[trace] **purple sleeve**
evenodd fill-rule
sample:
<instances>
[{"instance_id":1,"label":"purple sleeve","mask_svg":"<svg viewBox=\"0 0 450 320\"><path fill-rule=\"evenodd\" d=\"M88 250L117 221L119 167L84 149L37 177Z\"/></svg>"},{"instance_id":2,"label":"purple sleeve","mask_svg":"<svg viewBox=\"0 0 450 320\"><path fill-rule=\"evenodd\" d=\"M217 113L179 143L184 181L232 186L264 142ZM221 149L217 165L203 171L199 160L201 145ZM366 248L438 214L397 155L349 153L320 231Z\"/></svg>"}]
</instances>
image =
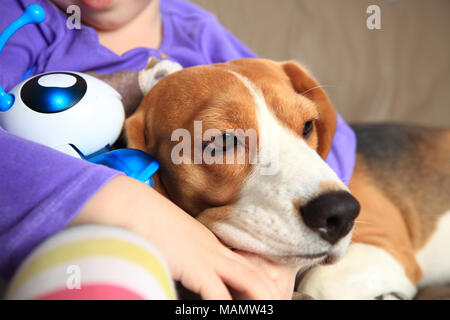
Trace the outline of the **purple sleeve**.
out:
<instances>
[{"instance_id":1,"label":"purple sleeve","mask_svg":"<svg viewBox=\"0 0 450 320\"><path fill-rule=\"evenodd\" d=\"M326 160L326 162L336 173L341 180L348 186L349 183L352 176L356 158L356 153L357 143L356 136L353 130L337 112L337 120L336 131L332 143L331 149Z\"/></svg>"},{"instance_id":2,"label":"purple sleeve","mask_svg":"<svg viewBox=\"0 0 450 320\"><path fill-rule=\"evenodd\" d=\"M66 227L88 200L110 179L120 173L113 170L77 159L41 145L21 139L0 129L0 277L9 278L22 259L37 245L47 237ZM40 59L43 51L51 45L51 39L45 37L35 25L28 25L14 34L0 54L0 84L8 91L21 81L22 75ZM0 21L0 31L4 30L10 22L21 15L28 2L35 2L47 7L51 4L38 0L1 0L0 11L3 17Z\"/></svg>"},{"instance_id":3,"label":"purple sleeve","mask_svg":"<svg viewBox=\"0 0 450 320\"><path fill-rule=\"evenodd\" d=\"M106 167L92 164L86 161L77 159L47 147L19 138L0 129L0 263L0 275L8 279L12 272L26 255L37 245L47 237L66 227L89 199L110 179L120 173Z\"/></svg>"}]
</instances>

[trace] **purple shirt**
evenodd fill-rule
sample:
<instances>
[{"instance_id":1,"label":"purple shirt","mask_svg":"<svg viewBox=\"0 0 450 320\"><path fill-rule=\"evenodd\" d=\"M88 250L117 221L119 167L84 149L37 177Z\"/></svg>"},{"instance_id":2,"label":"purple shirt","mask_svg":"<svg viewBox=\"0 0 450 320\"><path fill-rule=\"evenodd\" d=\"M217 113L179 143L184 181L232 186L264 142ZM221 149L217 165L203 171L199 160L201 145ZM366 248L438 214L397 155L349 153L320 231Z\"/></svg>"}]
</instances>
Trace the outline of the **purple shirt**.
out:
<instances>
[{"instance_id":1,"label":"purple shirt","mask_svg":"<svg viewBox=\"0 0 450 320\"><path fill-rule=\"evenodd\" d=\"M21 15L28 4L35 3L41 5L46 12L46 21L38 25L28 25L16 33L9 41L0 54L0 82L7 91L21 81L22 76L32 67L32 75L53 70L92 71L102 73L111 73L123 70L140 70L144 68L149 58L153 56L160 58L166 56L178 62L184 67L222 62L245 57L254 57L253 53L249 50L222 26L213 15L188 2L180 0L164 0L160 3L163 25L163 39L159 50L147 48L135 48L120 56L99 44L97 33L93 28L83 25L81 30L69 30L66 26L66 16L51 3L41 0L1 0L0 11L3 17L0 21L0 31L4 30L8 24ZM37 245L46 238L67 226L88 200L110 179L120 173L110 169L71 157L41 145L27 141L7 133L0 128L0 275L8 279L23 258ZM352 129L338 115L338 124L331 152L326 161L346 184L350 180L355 160L356 140Z\"/></svg>"}]
</instances>

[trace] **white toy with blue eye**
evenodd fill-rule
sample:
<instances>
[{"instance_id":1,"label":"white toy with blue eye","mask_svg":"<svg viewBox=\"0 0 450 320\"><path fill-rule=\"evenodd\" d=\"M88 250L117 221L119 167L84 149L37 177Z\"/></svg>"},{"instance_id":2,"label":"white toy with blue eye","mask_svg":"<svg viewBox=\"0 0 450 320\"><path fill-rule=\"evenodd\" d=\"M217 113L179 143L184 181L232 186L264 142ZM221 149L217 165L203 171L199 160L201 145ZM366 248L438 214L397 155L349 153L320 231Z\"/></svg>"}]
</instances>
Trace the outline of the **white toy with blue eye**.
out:
<instances>
[{"instance_id":1,"label":"white toy with blue eye","mask_svg":"<svg viewBox=\"0 0 450 320\"><path fill-rule=\"evenodd\" d=\"M112 87L100 80L88 75L72 72L53 72L39 75L15 86L10 93L14 96L14 106L0 115L0 125L7 131L26 139L49 146L74 156L80 157L79 152L85 155L89 155L103 148L107 145L112 145L119 137L125 117L120 95Z\"/></svg>"},{"instance_id":2,"label":"white toy with blue eye","mask_svg":"<svg viewBox=\"0 0 450 320\"><path fill-rule=\"evenodd\" d=\"M159 167L158 162L150 156L142 151L131 149L107 150L118 138L121 132L125 118L124 110L120 94L106 83L94 77L82 73L69 71L56 71L37 75L15 86L8 95L0 85L0 126L8 132L18 136L53 148L70 155L96 163L105 165L123 171L128 175L152 186L151 176ZM0 36L0 51L11 36L20 28L27 24L34 23L41 23L45 18L45 11L39 6L34 4L27 7L23 15L6 28Z\"/></svg>"}]
</instances>

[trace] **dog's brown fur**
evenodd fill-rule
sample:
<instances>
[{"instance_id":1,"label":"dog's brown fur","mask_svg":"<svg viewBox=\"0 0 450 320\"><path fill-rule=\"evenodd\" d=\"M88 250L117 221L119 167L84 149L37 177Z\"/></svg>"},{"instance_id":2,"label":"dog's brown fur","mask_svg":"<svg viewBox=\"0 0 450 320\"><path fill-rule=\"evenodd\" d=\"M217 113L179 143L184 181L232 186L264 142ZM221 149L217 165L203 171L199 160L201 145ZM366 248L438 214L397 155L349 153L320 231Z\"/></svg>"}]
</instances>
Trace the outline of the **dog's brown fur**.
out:
<instances>
[{"instance_id":1,"label":"dog's brown fur","mask_svg":"<svg viewBox=\"0 0 450 320\"><path fill-rule=\"evenodd\" d=\"M357 221L353 238L357 242L372 244L385 249L403 264L406 273L413 283L417 283L422 275L414 255L417 251L422 248L433 233L438 219L450 206L448 190L450 190L450 130L413 126L380 124L378 125L362 125L354 126L358 140L358 153L355 170L349 188L362 205L362 209Z\"/></svg>"},{"instance_id":2,"label":"dog's brown fur","mask_svg":"<svg viewBox=\"0 0 450 320\"><path fill-rule=\"evenodd\" d=\"M299 132L298 124L316 115L321 118L316 124L316 129L308 144L324 158L328 154L335 129L336 116L325 93L305 70L292 63L279 64L265 60L244 59L225 64L187 69L169 76L154 87L144 99L136 112L125 122L129 146L149 152L161 163L160 173L156 177L157 189L194 216L208 208L223 207L237 199L239 187L250 170L250 164L234 165L232 169L217 165L191 167L174 165L170 159L170 150L176 143L170 141L171 133L178 128L186 128L193 134L193 120L203 120L203 129L223 127L249 129L258 126L248 93L224 69L235 70L257 84L266 98L271 97L272 101L266 101L278 119L295 132ZM358 152L355 170L349 188L361 204L362 209L354 231L354 241L375 245L389 252L404 268L406 274L413 284L417 284L421 276L421 271L414 255L429 239L441 214L450 207L448 192L450 188L450 130L395 126L362 126L354 126L358 137ZM225 78L229 90L231 85L236 98L232 105L220 103L221 97L228 93L223 91ZM197 101L202 99L204 92L212 90L217 93L214 103L206 99L210 96L205 94L201 104L191 102L194 91ZM218 220L226 214L226 208L218 213ZM303 93L299 108L299 101L294 95ZM206 112L202 109L212 106L216 109ZM174 90L181 90L182 94L173 95ZM212 178L215 182L214 189L210 189ZM226 176L223 184L216 183Z\"/></svg>"}]
</instances>

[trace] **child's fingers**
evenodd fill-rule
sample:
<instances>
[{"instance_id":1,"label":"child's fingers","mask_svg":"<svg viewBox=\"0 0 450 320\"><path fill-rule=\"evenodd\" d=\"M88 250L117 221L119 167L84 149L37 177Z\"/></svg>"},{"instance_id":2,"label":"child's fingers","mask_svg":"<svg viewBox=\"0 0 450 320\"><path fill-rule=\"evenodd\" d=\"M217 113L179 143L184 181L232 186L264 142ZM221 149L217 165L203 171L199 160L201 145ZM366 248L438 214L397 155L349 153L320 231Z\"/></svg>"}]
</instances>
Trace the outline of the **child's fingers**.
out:
<instances>
[{"instance_id":1,"label":"child's fingers","mask_svg":"<svg viewBox=\"0 0 450 320\"><path fill-rule=\"evenodd\" d=\"M236 290L245 294L249 299L259 299L266 300L273 299L280 296L277 288L270 280L265 278L245 265L241 264L237 265L235 261L224 259L223 263L218 264L218 268L217 271L227 285Z\"/></svg>"},{"instance_id":2,"label":"child's fingers","mask_svg":"<svg viewBox=\"0 0 450 320\"><path fill-rule=\"evenodd\" d=\"M206 277L202 284L199 292L201 296L204 300L230 300L232 299L231 295L225 285L217 274L213 274L207 277Z\"/></svg>"},{"instance_id":3,"label":"child's fingers","mask_svg":"<svg viewBox=\"0 0 450 320\"><path fill-rule=\"evenodd\" d=\"M274 294L278 294L280 291L276 284L270 276L271 275L264 272L271 270L266 270L267 268L261 268L262 260L265 264L269 263L267 260L254 254L238 250L236 251L232 251L227 248L227 255L230 259L240 263L251 272L257 274L260 279L268 286L269 286ZM257 263L255 263L255 257L257 257Z\"/></svg>"},{"instance_id":4,"label":"child's fingers","mask_svg":"<svg viewBox=\"0 0 450 320\"><path fill-rule=\"evenodd\" d=\"M189 268L193 274L185 273L180 280L183 286L189 290L200 295L203 299L208 300L230 300L232 299L231 295L223 282L217 274L212 269L205 269L204 267L194 266L193 268Z\"/></svg>"}]
</instances>

